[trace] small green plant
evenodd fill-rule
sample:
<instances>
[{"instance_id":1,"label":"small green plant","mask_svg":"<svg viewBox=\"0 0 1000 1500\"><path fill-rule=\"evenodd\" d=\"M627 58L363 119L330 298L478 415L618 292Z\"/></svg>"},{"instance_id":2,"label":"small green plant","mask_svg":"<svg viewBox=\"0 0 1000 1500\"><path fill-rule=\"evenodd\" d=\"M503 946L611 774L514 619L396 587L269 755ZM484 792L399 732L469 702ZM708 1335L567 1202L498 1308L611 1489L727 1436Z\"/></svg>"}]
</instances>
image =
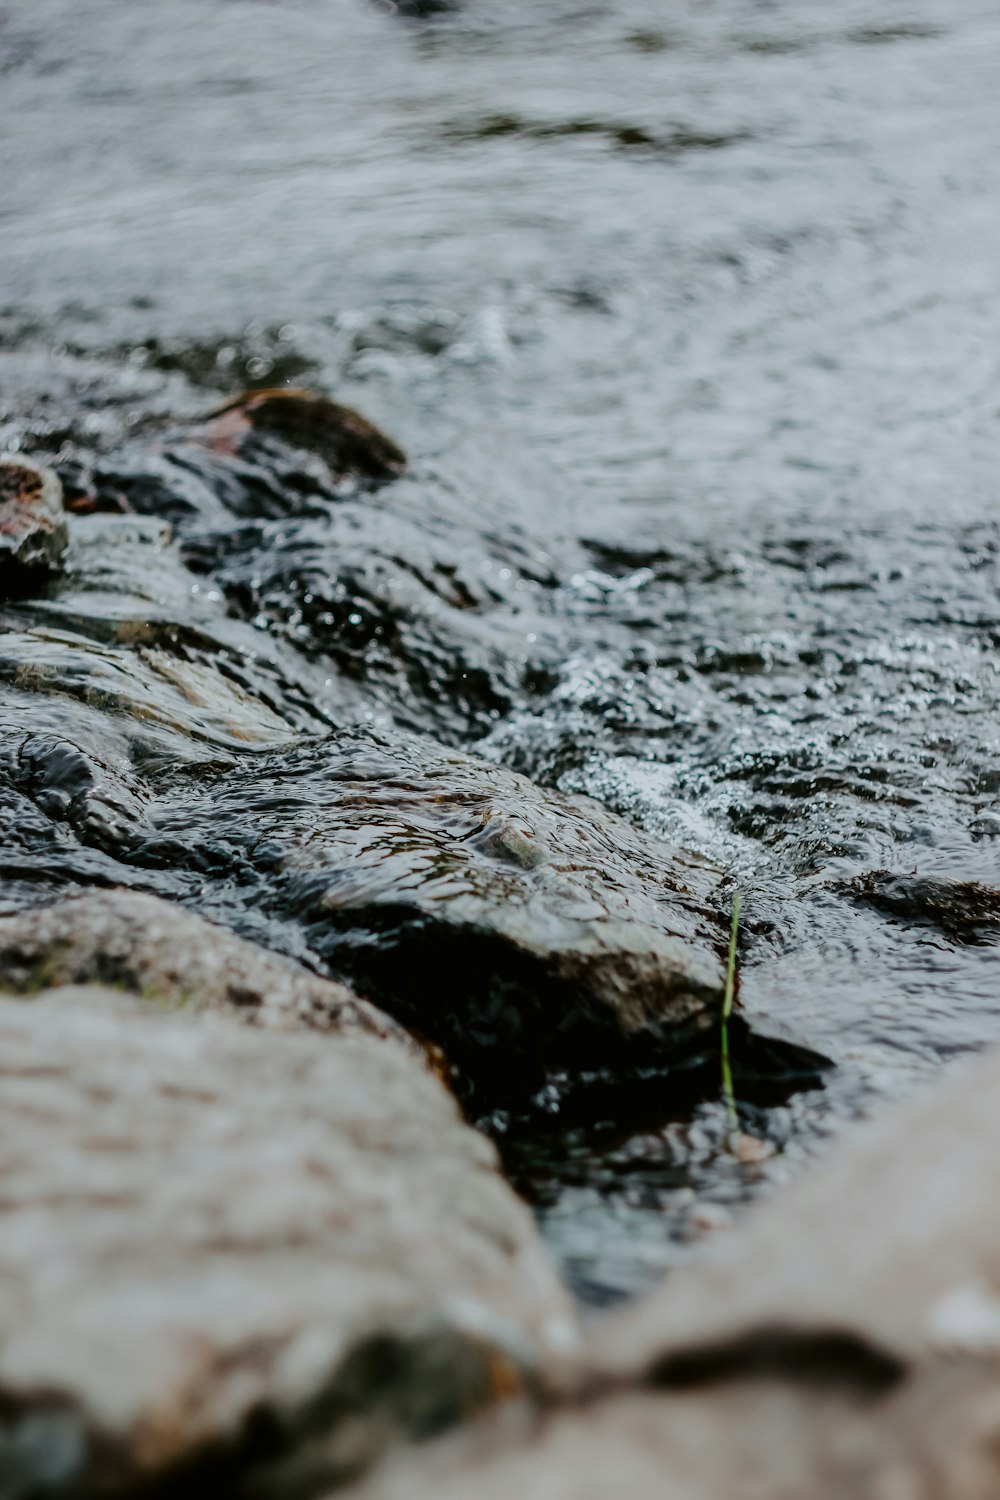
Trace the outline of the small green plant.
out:
<instances>
[{"instance_id":1,"label":"small green plant","mask_svg":"<svg viewBox=\"0 0 1000 1500\"><path fill-rule=\"evenodd\" d=\"M731 1129L735 1132L740 1128L734 1093L729 1046L729 1023L732 1011L735 987L737 950L741 894L738 888L734 893L732 904L731 926L724 991L721 1028L721 1059L722 1087L728 1110Z\"/></svg>"}]
</instances>

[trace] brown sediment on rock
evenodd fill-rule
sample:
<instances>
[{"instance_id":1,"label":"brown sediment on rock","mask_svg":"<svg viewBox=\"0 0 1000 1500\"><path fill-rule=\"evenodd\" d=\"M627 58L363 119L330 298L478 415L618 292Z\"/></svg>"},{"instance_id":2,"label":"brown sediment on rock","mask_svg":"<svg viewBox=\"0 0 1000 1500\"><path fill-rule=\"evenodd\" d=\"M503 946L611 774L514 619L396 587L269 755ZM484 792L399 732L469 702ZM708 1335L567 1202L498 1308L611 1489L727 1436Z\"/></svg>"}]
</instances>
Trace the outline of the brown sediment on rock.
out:
<instances>
[{"instance_id":1,"label":"brown sediment on rock","mask_svg":"<svg viewBox=\"0 0 1000 1500\"><path fill-rule=\"evenodd\" d=\"M239 395L209 415L204 428L206 439L219 452L237 454L249 435L274 438L322 459L334 477L353 475L374 481L395 478L406 469L406 456L395 443L358 412L306 389L277 388L250 391Z\"/></svg>"},{"instance_id":2,"label":"brown sediment on rock","mask_svg":"<svg viewBox=\"0 0 1000 1500\"><path fill-rule=\"evenodd\" d=\"M20 454L0 456L0 596L19 593L33 581L59 568L68 537L60 480L53 471Z\"/></svg>"}]
</instances>

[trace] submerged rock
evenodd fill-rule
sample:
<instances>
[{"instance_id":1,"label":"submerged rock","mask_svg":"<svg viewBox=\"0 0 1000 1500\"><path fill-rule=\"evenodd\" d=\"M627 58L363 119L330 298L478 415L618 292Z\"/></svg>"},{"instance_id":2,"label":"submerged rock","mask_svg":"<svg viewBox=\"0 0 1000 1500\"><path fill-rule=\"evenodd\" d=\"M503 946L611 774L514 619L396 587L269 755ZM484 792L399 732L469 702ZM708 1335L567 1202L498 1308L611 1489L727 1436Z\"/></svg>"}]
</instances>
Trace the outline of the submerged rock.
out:
<instances>
[{"instance_id":1,"label":"submerged rock","mask_svg":"<svg viewBox=\"0 0 1000 1500\"><path fill-rule=\"evenodd\" d=\"M250 391L232 399L211 416L205 429L209 444L222 452L257 454L266 461L267 449L261 450L261 439L273 438L321 459L334 479L354 475L369 480L387 480L400 475L406 468L406 456L395 443L359 413L305 389L279 388Z\"/></svg>"},{"instance_id":2,"label":"submerged rock","mask_svg":"<svg viewBox=\"0 0 1000 1500\"><path fill-rule=\"evenodd\" d=\"M176 526L180 553L196 588L217 600L216 616L231 630L254 628L257 649L268 643L289 671L318 678L320 699L363 691L402 724L437 733L452 742L485 732L515 703L542 690L567 649L567 623L552 624L560 578L585 565L586 550L572 539L560 499L525 477L507 449L480 433L441 467L376 486L361 468L342 474L307 432L297 433L295 399L275 396L249 414L278 424L282 432L252 428L244 405L224 410L215 423L172 433L158 450L137 443L101 460L86 482L100 506L138 511Z\"/></svg>"},{"instance_id":3,"label":"submerged rock","mask_svg":"<svg viewBox=\"0 0 1000 1500\"><path fill-rule=\"evenodd\" d=\"M401 730L356 723L389 695L422 720L433 702L453 726L513 697L524 662L504 635L526 599L551 593L553 554L530 541L527 512L493 523L488 545L506 565L483 568L484 527L458 488L439 483L384 499L331 488L335 453L296 488L286 470L318 432L346 432L382 451L362 423L303 393L260 393L231 404L219 418L231 435L184 437L166 451L110 461L131 505L169 514L179 545L160 516L95 515L75 520L66 577L45 601L9 608L0 650L0 674L12 688L1 714L0 796L13 834L7 871L24 880L19 905L66 881L137 886L187 901L264 944L318 962L446 1050L476 1114L505 1106L549 1108L595 1074L652 1072L715 1047L722 986L715 898L719 871L644 836L594 803L543 791L521 776ZM283 506L309 510L288 522L235 521ZM377 610L386 628L360 640ZM84 964L75 977L104 977Z\"/></svg>"},{"instance_id":4,"label":"submerged rock","mask_svg":"<svg viewBox=\"0 0 1000 1500\"><path fill-rule=\"evenodd\" d=\"M67 544L67 525L62 500L62 489L58 476L52 471L19 454L0 456L0 597L19 593L58 567Z\"/></svg>"},{"instance_id":5,"label":"submerged rock","mask_svg":"<svg viewBox=\"0 0 1000 1500\"><path fill-rule=\"evenodd\" d=\"M257 1493L289 1494L292 1478L307 1491L352 1476L394 1441L428 1435L531 1383L539 1366L572 1348L576 1328L566 1297L536 1240L528 1212L501 1181L491 1146L461 1123L453 1103L435 1079L401 1049L373 1037L264 1035L220 1017L170 1013L107 989L66 987L23 999L0 998L0 1137L4 1141L0 1203L0 1491L12 1500L131 1492L157 1484L177 1494L235 1492L243 1480Z\"/></svg>"},{"instance_id":6,"label":"submerged rock","mask_svg":"<svg viewBox=\"0 0 1000 1500\"><path fill-rule=\"evenodd\" d=\"M974 943L996 941L1000 934L1000 889L975 881L961 881L943 877L908 875L882 870L868 873L851 881L848 889L856 899L890 915L902 918L911 923L922 923L934 926L954 942Z\"/></svg>"},{"instance_id":7,"label":"submerged rock","mask_svg":"<svg viewBox=\"0 0 1000 1500\"><path fill-rule=\"evenodd\" d=\"M102 890L71 896L44 907L0 919L0 989L29 994L50 986L98 983L130 990L162 1006L225 1011L267 1028L331 1031L341 1034L365 1034L390 1039L416 1053L418 1047L401 1027L342 985L321 978L289 960L270 953L167 901L134 891Z\"/></svg>"}]
</instances>

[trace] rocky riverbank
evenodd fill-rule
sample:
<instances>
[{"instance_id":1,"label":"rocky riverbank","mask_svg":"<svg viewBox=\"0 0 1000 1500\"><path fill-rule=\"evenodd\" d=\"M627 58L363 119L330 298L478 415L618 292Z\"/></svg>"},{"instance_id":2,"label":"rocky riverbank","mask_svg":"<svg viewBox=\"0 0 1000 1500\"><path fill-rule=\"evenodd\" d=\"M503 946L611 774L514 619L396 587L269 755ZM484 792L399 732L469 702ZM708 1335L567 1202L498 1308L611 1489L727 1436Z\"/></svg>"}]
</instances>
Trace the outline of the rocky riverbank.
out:
<instances>
[{"instance_id":1,"label":"rocky riverbank","mask_svg":"<svg viewBox=\"0 0 1000 1500\"><path fill-rule=\"evenodd\" d=\"M443 698L426 662L472 662L475 620L520 608L503 590L457 596L456 527L420 522L426 557L403 596L381 585L391 539L380 487L398 484L403 455L357 416L305 394L251 397L204 423L65 473L11 456L0 529L9 539L0 669L6 678L0 792L7 831L0 941L1 1108L9 1114L0 1241L0 1475L11 1500L120 1494L316 1495L354 1483L392 1454L502 1406L497 1424L376 1482L375 1494L468 1492L605 1493L613 1470L642 1494L677 1485L720 1496L749 1463L774 1495L860 1465L871 1496L897 1468L919 1485L936 1464L956 1403L975 1413L960 1464L975 1497L995 1474L979 1418L990 1391L990 1228L977 1196L992 1168L974 1152L950 1168L967 1128L974 1135L995 1065L857 1147L733 1239L726 1254L590 1337L487 1139L462 1122L449 1092L514 1155L542 1126L683 1109L717 1088L728 880L713 862L647 836L587 798L568 796L405 727L406 702L474 714L504 684L523 701L535 690L497 632L474 698ZM760 1038L737 1015L731 1036L740 1094L788 1092L820 1081L825 1062L799 1042ZM976 1347L955 1372L925 1329L953 1315ZM340 656L330 589L368 632L365 652ZM868 1225L850 1277L829 1214ZM265 609L264 572L285 547L304 564L280 563L286 604ZM540 555L539 540L510 531L506 559ZM539 619L551 579L522 568ZM873 876L857 894L878 903L896 887ZM397 719L362 709L373 683ZM573 544L543 532L547 559Z\"/></svg>"},{"instance_id":2,"label":"rocky riverbank","mask_svg":"<svg viewBox=\"0 0 1000 1500\"><path fill-rule=\"evenodd\" d=\"M715 1254L616 1318L586 1330L485 1138L464 1124L423 1052L339 988L151 897L108 891L0 922L0 1114L4 1115L0 1258L0 1490L13 1500L123 1495L269 1497L350 1492L368 1500L427 1495L605 1496L623 1483L640 1495L784 1497L899 1494L988 1500L998 1484L1000 1292L990 1118L999 1062L994 1052L875 1127L867 1127L716 1247Z\"/></svg>"},{"instance_id":3,"label":"rocky riverbank","mask_svg":"<svg viewBox=\"0 0 1000 1500\"><path fill-rule=\"evenodd\" d=\"M1000 803L997 463L997 17L989 0L866 0L650 5L647 0L457 0L453 3L39 0L0 9L0 897L0 1491L21 1500L410 1494L806 1493L978 1498L996 1490L990 1097L995 1068L939 1077L1000 1037L996 976ZM718 1055L730 914L741 895L729 1092ZM886 1123L831 1150L864 1117Z\"/></svg>"}]
</instances>

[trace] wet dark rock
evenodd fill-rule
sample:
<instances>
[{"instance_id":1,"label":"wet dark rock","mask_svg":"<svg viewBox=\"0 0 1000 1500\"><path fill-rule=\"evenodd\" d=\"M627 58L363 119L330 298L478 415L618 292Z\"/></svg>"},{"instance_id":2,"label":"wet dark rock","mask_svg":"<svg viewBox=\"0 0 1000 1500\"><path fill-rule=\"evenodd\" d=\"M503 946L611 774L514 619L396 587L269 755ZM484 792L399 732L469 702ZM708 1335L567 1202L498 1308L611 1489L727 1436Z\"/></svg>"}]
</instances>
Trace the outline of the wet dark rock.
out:
<instances>
[{"instance_id":1,"label":"wet dark rock","mask_svg":"<svg viewBox=\"0 0 1000 1500\"><path fill-rule=\"evenodd\" d=\"M538 1245L528 1212L499 1178L491 1146L460 1122L453 1102L429 1072L399 1047L373 1036L263 1034L220 1016L171 1013L108 989L68 987L0 1002L0 1182L0 1490L12 1500L133 1493L289 1495L354 1476L394 1443L430 1435L531 1384L545 1364L572 1348L577 1332L565 1295Z\"/></svg>"},{"instance_id":2,"label":"wet dark rock","mask_svg":"<svg viewBox=\"0 0 1000 1500\"><path fill-rule=\"evenodd\" d=\"M714 901L717 872L643 836L590 803L545 792L512 773L403 733L358 728L270 755L146 771L140 797L126 787L116 800L114 770L88 761L72 744L26 742L16 753L15 787L69 839L101 852L121 882L171 890L271 946L308 951L394 1014L444 1046L479 1103L527 1101L548 1082L571 1092L579 1070L633 1070L715 1046L722 982ZM75 800L63 805L64 765L77 767ZM114 805L113 823L99 812Z\"/></svg>"},{"instance_id":3,"label":"wet dark rock","mask_svg":"<svg viewBox=\"0 0 1000 1500\"><path fill-rule=\"evenodd\" d=\"M485 732L517 702L532 698L546 687L566 647L565 633L551 622L558 580L583 562L586 553L569 536L564 505L549 495L541 522L533 494L513 468L508 491L493 496L484 477L501 456L483 440L444 468L359 493L357 475L339 484L323 459L281 440L242 441L237 454L199 441L189 432L175 436L159 452L137 444L105 459L93 471L92 486L99 501L167 520L176 527L183 557L206 594L222 601L215 615L253 624L259 651L263 631L280 642L282 660L311 664L311 676L344 687L362 682L401 722L454 740ZM177 624L184 622L180 598L176 595ZM81 584L94 576L81 567Z\"/></svg>"},{"instance_id":4,"label":"wet dark rock","mask_svg":"<svg viewBox=\"0 0 1000 1500\"><path fill-rule=\"evenodd\" d=\"M167 524L142 515L95 515L73 520L64 576L47 590L45 599L8 607L0 619L0 678L7 686L1 711L16 712L17 693L27 694L38 735L63 738L75 719L66 699L104 711L104 717L92 716L94 743L108 745L125 729L143 742L145 752L185 759L193 752L192 740L234 747L286 741L297 733L322 731L334 717L356 717L360 707L356 691L341 678L334 682L326 668L290 654L281 662L267 637L249 623L227 616L221 592L182 564ZM36 751L20 767L27 774Z\"/></svg>"},{"instance_id":5,"label":"wet dark rock","mask_svg":"<svg viewBox=\"0 0 1000 1500\"><path fill-rule=\"evenodd\" d=\"M330 503L286 540L276 524L221 525L237 494L254 504L246 469L287 496L268 463L243 461L192 446L136 459L136 497L156 509L163 491L191 502L173 511L202 572L184 566L163 522L147 516L88 516L76 521L66 578L44 603L12 611L0 643L0 673L10 688L4 712L6 755L1 771L10 837L8 868L32 903L64 879L136 886L188 900L265 944L321 963L445 1048L477 1113L501 1103L525 1107L545 1087L561 1096L610 1069L655 1071L668 1060L714 1052L721 990L714 868L649 839L590 802L549 794L503 768L402 732L360 726L329 735L333 717L359 718L374 684L396 683L400 704L414 695L468 721L515 695L518 666L501 648L519 586L545 594L551 562L508 517L503 568L470 566L482 553L482 525L461 512L460 497L441 485L433 526L426 497L403 538L389 526L406 517L407 495ZM372 652L344 609L357 592L332 609L330 574L347 591L353 567L381 608L387 631ZM292 646L278 666L258 619L267 600L269 625ZM382 595L374 581L392 556L396 592ZM248 591L248 618L233 618L237 578ZM197 474L191 453L213 467Z\"/></svg>"},{"instance_id":6,"label":"wet dark rock","mask_svg":"<svg viewBox=\"0 0 1000 1500\"><path fill-rule=\"evenodd\" d=\"M994 806L982 810L970 823L969 830L974 838L994 837L1000 834L1000 807Z\"/></svg>"},{"instance_id":7,"label":"wet dark rock","mask_svg":"<svg viewBox=\"0 0 1000 1500\"><path fill-rule=\"evenodd\" d=\"M319 496L330 500L356 491L359 483L370 488L397 477L406 470L406 457L393 441L355 411L306 390L283 388L245 391L208 416L158 442L127 445L86 466L77 455L64 463L79 511L136 511L180 523L197 521L201 526L230 523L234 515L243 518L283 517L314 505Z\"/></svg>"},{"instance_id":8,"label":"wet dark rock","mask_svg":"<svg viewBox=\"0 0 1000 1500\"><path fill-rule=\"evenodd\" d=\"M995 941L1000 932L1000 890L976 881L961 881L944 878L897 874L889 871L873 871L852 881L849 888L854 897L888 914L910 922L936 927L955 943L976 943Z\"/></svg>"},{"instance_id":9,"label":"wet dark rock","mask_svg":"<svg viewBox=\"0 0 1000 1500\"><path fill-rule=\"evenodd\" d=\"M401 722L431 722L456 739L550 685L566 621L549 623L559 578L585 555L555 504L539 523L532 494L487 519L474 507L460 470L359 493L322 478L293 487L272 451L218 452L188 431L154 451L138 446L101 461L98 494L117 486L136 513L75 518L65 578L44 601L10 609L0 641L0 674L10 689L1 712L0 805L8 827L9 906L38 903L65 883L123 885L182 900L249 937L344 979L446 1051L464 1098L478 1119L500 1110L545 1114L642 1078L644 1098L664 1090L676 1102L706 1088L717 1049L722 977L719 868L642 834L592 801L546 792L512 771L386 725L387 703ZM741 1077L788 1086L816 1075L817 1058L784 1045L762 1047L734 1023ZM250 410L299 411L297 395L233 405L239 447ZM576 587L605 601L616 580L580 573ZM603 713L609 723L636 695L614 688ZM280 439L292 465L310 456ZM482 468L483 443L466 461Z\"/></svg>"},{"instance_id":10,"label":"wet dark rock","mask_svg":"<svg viewBox=\"0 0 1000 1500\"><path fill-rule=\"evenodd\" d=\"M59 479L54 472L21 455L0 456L0 598L20 593L35 586L60 565L67 543L67 528Z\"/></svg>"},{"instance_id":11,"label":"wet dark rock","mask_svg":"<svg viewBox=\"0 0 1000 1500\"><path fill-rule=\"evenodd\" d=\"M97 983L129 990L158 1005L195 1010L219 1010L272 1029L311 1029L347 1034L362 1033L390 1040L417 1054L419 1050L405 1031L346 987L321 978L289 960L270 953L167 901L129 890L85 892L27 912L0 919L0 989L29 994L53 986Z\"/></svg>"}]
</instances>

